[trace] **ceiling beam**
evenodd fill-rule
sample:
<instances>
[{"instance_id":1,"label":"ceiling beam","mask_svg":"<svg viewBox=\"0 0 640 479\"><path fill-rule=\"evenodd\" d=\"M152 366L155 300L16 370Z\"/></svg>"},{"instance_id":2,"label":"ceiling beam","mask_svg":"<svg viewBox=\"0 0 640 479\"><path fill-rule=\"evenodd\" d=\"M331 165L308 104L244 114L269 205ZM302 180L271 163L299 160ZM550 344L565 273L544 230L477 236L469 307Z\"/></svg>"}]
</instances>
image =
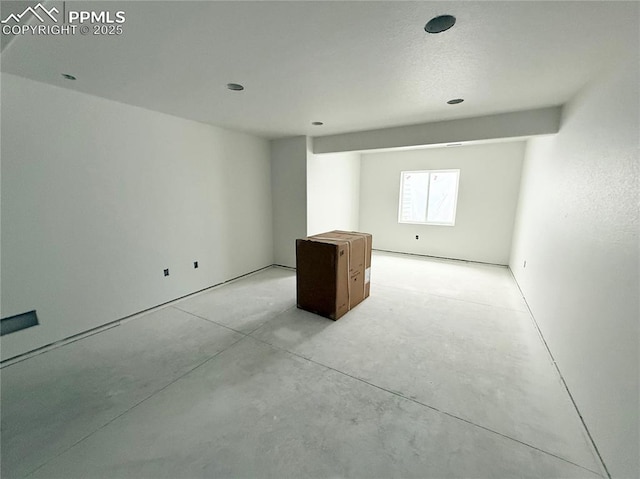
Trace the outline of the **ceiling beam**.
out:
<instances>
[{"instance_id":1,"label":"ceiling beam","mask_svg":"<svg viewBox=\"0 0 640 479\"><path fill-rule=\"evenodd\" d=\"M561 120L561 106L484 116L427 123L316 137L313 138L313 154L353 151L359 151L455 143L470 141L497 140L552 134L559 132Z\"/></svg>"}]
</instances>

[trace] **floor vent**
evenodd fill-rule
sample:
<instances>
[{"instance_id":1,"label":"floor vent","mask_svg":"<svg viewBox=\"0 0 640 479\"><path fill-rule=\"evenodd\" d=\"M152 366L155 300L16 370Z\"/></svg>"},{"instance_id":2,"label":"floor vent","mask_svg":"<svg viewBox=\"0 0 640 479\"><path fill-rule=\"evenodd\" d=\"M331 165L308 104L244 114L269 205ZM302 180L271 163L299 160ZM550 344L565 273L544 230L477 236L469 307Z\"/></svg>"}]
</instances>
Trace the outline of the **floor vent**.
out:
<instances>
[{"instance_id":1,"label":"floor vent","mask_svg":"<svg viewBox=\"0 0 640 479\"><path fill-rule=\"evenodd\" d=\"M2 336L28 328L39 324L36 312L35 310L32 311L0 319L0 335Z\"/></svg>"}]
</instances>

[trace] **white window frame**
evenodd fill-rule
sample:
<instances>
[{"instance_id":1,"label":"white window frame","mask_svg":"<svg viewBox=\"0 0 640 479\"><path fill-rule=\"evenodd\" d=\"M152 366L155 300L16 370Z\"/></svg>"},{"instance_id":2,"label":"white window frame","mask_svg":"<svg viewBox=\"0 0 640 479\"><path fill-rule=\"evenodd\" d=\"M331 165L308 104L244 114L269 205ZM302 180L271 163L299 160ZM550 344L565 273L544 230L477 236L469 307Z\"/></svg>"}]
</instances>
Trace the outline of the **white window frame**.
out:
<instances>
[{"instance_id":1,"label":"white window frame","mask_svg":"<svg viewBox=\"0 0 640 479\"><path fill-rule=\"evenodd\" d=\"M457 211L457 203L459 192L460 169L442 169L438 170L421 170L401 171L400 185L398 207L398 223L405 224L434 225L432 226L455 226ZM425 222L407 221L402 220L402 213L404 184L405 174L410 173L429 173L429 179L428 184L430 185L431 174L450 173L452 172L457 173L456 180L455 196L453 203L453 222L439 222L427 221L428 216L429 198L429 192L427 188L426 198L427 196L426 214Z\"/></svg>"}]
</instances>

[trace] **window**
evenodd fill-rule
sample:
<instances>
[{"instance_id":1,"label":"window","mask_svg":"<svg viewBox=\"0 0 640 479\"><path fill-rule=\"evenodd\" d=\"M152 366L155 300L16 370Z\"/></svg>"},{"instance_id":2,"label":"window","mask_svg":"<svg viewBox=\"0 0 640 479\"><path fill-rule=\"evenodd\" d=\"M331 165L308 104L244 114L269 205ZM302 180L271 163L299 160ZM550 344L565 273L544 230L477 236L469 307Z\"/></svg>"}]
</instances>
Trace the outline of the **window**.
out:
<instances>
[{"instance_id":1,"label":"window","mask_svg":"<svg viewBox=\"0 0 640 479\"><path fill-rule=\"evenodd\" d=\"M400 199L398 223L410 223L454 226L455 222L456 207L458 190L458 183L460 170L427 170L423 171L401 171Z\"/></svg>"}]
</instances>

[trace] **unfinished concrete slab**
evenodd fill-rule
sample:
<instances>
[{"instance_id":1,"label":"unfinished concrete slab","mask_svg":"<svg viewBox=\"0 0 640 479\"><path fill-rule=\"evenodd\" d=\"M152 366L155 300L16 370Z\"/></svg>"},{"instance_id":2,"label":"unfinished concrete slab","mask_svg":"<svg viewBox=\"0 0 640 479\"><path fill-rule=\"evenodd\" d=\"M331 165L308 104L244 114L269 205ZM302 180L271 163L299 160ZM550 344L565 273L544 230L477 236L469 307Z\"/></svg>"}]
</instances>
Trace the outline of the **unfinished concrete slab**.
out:
<instances>
[{"instance_id":1,"label":"unfinished concrete slab","mask_svg":"<svg viewBox=\"0 0 640 479\"><path fill-rule=\"evenodd\" d=\"M435 408L544 450L597 471L597 463L582 435L581 423L537 333L527 313L377 285L373 284L372 296L336 323L319 320L316 315L297 309L287 311L255 332L253 336L273 345Z\"/></svg>"},{"instance_id":2,"label":"unfinished concrete slab","mask_svg":"<svg viewBox=\"0 0 640 479\"><path fill-rule=\"evenodd\" d=\"M518 443L457 420L344 375L272 347L248 337L106 427L36 472L34 478L67 477L171 478L180 477L470 477L598 477L590 472Z\"/></svg>"},{"instance_id":3,"label":"unfinished concrete slab","mask_svg":"<svg viewBox=\"0 0 640 479\"><path fill-rule=\"evenodd\" d=\"M336 323L295 308L295 273L275 267L199 294L106 331L12 365L2 369L2 477L310 477L473 477L588 478L602 475L579 421L507 268L374 252L371 296Z\"/></svg>"},{"instance_id":4,"label":"unfinished concrete slab","mask_svg":"<svg viewBox=\"0 0 640 479\"><path fill-rule=\"evenodd\" d=\"M226 328L212 324L173 308L164 308L97 334L36 356L4 368L0 371L1 391L1 474L3 478L23 477L94 432L109 422L236 341L243 336Z\"/></svg>"},{"instance_id":5,"label":"unfinished concrete slab","mask_svg":"<svg viewBox=\"0 0 640 479\"><path fill-rule=\"evenodd\" d=\"M248 333L258 328L265 322L282 312L295 306L295 273L288 269L273 267L248 276L221 286L184 299L176 303L175 307L216 323L224 325L241 332Z\"/></svg>"}]
</instances>

